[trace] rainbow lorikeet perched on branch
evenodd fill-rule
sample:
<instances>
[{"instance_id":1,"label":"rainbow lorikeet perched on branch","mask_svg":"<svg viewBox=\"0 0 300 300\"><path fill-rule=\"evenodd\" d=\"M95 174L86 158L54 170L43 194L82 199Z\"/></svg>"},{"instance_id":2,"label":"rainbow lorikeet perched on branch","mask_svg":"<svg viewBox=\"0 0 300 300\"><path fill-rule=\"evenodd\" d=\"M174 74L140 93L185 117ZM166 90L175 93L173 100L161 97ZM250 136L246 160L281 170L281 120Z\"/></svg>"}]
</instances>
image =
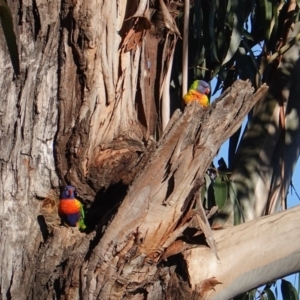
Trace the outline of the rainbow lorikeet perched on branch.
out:
<instances>
[{"instance_id":1,"label":"rainbow lorikeet perched on branch","mask_svg":"<svg viewBox=\"0 0 300 300\"><path fill-rule=\"evenodd\" d=\"M183 99L186 105L194 101L197 101L201 106L206 107L209 105L209 99L207 95L210 93L210 85L206 82L202 80L197 80L193 82L193 83L190 87L189 91L183 96Z\"/></svg>"},{"instance_id":2,"label":"rainbow lorikeet perched on branch","mask_svg":"<svg viewBox=\"0 0 300 300\"><path fill-rule=\"evenodd\" d=\"M77 227L81 230L85 230L86 226L84 223L85 214L81 202L75 198L75 187L71 186L67 186L62 190L61 194L60 201L58 209L59 214L64 224L68 226Z\"/></svg>"}]
</instances>

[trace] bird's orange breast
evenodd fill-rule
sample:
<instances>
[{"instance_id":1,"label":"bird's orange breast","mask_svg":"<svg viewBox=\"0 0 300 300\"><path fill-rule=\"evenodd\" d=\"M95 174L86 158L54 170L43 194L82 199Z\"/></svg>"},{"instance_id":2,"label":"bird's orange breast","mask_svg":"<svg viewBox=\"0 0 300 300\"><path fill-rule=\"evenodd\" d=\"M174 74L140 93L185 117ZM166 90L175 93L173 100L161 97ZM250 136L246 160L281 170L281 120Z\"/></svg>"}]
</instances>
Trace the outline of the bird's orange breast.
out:
<instances>
[{"instance_id":1,"label":"bird's orange breast","mask_svg":"<svg viewBox=\"0 0 300 300\"><path fill-rule=\"evenodd\" d=\"M80 212L80 209L81 205L79 201L75 199L70 200L66 199L61 199L63 200L60 200L59 206L58 208L60 213L68 215L68 214L72 214Z\"/></svg>"},{"instance_id":2,"label":"bird's orange breast","mask_svg":"<svg viewBox=\"0 0 300 300\"><path fill-rule=\"evenodd\" d=\"M200 105L205 107L209 105L209 99L207 96L207 95L201 93L195 90L189 90L187 94L184 95L183 99L186 105L194 101L197 101Z\"/></svg>"}]
</instances>

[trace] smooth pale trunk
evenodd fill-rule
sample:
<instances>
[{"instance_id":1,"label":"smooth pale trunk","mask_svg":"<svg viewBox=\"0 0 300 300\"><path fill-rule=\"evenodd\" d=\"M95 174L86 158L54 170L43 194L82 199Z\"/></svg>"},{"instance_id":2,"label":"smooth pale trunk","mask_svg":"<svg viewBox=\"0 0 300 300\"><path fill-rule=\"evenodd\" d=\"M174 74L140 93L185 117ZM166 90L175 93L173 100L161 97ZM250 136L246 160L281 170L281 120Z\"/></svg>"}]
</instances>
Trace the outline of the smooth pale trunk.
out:
<instances>
[{"instance_id":1,"label":"smooth pale trunk","mask_svg":"<svg viewBox=\"0 0 300 300\"><path fill-rule=\"evenodd\" d=\"M284 212L278 213L270 216L266 216L237 226L213 232L220 259L219 263L210 248L205 249L201 248L189 250L184 253L184 257L187 263L191 284L194 286L209 278L214 277L221 283L217 285L205 295L205 299L221 300L230 298L278 278L280 278L300 270L300 244L294 241L299 241L300 237L300 205ZM209 261L209 266L205 263Z\"/></svg>"}]
</instances>

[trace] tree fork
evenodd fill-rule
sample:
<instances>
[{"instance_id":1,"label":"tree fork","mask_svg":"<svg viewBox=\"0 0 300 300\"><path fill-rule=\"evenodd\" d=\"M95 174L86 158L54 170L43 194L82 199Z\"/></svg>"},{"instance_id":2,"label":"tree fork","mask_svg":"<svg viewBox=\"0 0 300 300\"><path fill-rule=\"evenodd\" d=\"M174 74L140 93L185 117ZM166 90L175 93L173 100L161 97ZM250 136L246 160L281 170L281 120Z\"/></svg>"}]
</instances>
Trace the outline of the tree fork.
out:
<instances>
[{"instance_id":1,"label":"tree fork","mask_svg":"<svg viewBox=\"0 0 300 300\"><path fill-rule=\"evenodd\" d=\"M168 239L168 245L172 242L168 238L177 227L184 213L183 207L191 208L185 204L191 197L190 192L203 176L212 159L223 142L232 135L243 119L257 101L265 96L268 87L263 85L254 95L249 82L237 81L233 86L225 91L209 108L205 110L196 104L189 105L183 113L177 111L171 121L144 169L135 179L117 213L103 234L101 228L97 229L96 238L94 233L80 238L78 244L89 244L83 263L76 262L71 253L64 268L64 274L70 274L63 288L65 295L75 294L79 295L83 290L83 298L87 299L92 294L94 298L107 299L117 299L128 293L139 293L141 289L149 293L151 289L151 280L165 277L161 274L167 272L171 276L164 263L156 265L163 255L167 247L165 243Z\"/></svg>"}]
</instances>

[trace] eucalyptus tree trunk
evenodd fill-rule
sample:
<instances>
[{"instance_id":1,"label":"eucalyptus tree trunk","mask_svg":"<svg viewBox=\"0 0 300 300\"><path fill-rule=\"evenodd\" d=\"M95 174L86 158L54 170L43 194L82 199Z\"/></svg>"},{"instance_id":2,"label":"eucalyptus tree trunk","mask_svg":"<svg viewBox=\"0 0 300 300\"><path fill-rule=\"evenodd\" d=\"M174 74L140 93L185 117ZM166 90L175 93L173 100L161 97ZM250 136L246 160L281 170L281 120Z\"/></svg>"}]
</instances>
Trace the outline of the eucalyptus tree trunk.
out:
<instances>
[{"instance_id":1,"label":"eucalyptus tree trunk","mask_svg":"<svg viewBox=\"0 0 300 300\"><path fill-rule=\"evenodd\" d=\"M140 155L145 151L149 137L154 134L157 115L153 89L156 78L156 54L159 41L149 34L148 45L145 38L146 31L149 27L149 19L138 16L133 17L139 2L132 2L129 6L123 1L108 1L102 4L98 1L9 1L20 54L20 76L14 76L4 38L1 34L1 78L2 82L1 97L1 188L0 197L3 201L1 207L1 241L1 254L5 263L1 266L1 294L24 300L29 294L36 295L32 285L37 283L49 285L48 280L54 274L46 274L47 279L39 275L47 270L32 271L44 259L41 250L45 241L60 223L56 213L59 187L67 182L76 186L80 197L85 201L94 200L97 192L101 189L120 182L127 186L135 175ZM63 238L52 250L55 258L50 264L52 269L62 263L62 255L68 246L68 230L64 240L61 229L58 239ZM91 229L98 222L99 214L90 216ZM140 12L141 16L148 7L144 6ZM131 33L131 40L125 42Z\"/></svg>"},{"instance_id":2,"label":"eucalyptus tree trunk","mask_svg":"<svg viewBox=\"0 0 300 300\"><path fill-rule=\"evenodd\" d=\"M12 13L20 56L20 76L14 75L4 36L1 34L1 78L3 83L1 91L2 104L1 109L1 186L0 197L3 201L1 208L1 254L5 263L1 265L1 295L25 300L29 296L42 298L46 292L52 293L59 285L53 270L67 257L65 251L76 244L76 239L70 239L72 235L82 238L79 233L59 227L60 222L57 215L57 204L60 186L69 183L76 186L80 198L90 208L87 221L92 235L101 218L113 207L121 201L127 188L139 170L147 160L147 155L141 157L151 145L155 134L160 130L157 113L158 101L154 89L155 85L159 86L166 68L167 55L163 55L165 46L175 39L171 36L162 43L155 28L150 30L150 16L161 11L149 7L146 1L132 1L128 4L124 1L58 1L50 2L42 1L7 1ZM50 257L44 266L46 240L54 245L47 250ZM112 202L103 191L114 185Z\"/></svg>"},{"instance_id":3,"label":"eucalyptus tree trunk","mask_svg":"<svg viewBox=\"0 0 300 300\"><path fill-rule=\"evenodd\" d=\"M14 76L5 42L1 34L0 64L2 68L0 75L2 80L0 118L1 129L0 144L1 179L0 188L0 252L2 259L0 266L2 299L170 299L193 297L207 297L217 283L216 291L221 292L230 284L225 284L226 276L220 281L214 265L227 259L223 253L235 241L228 239L219 255L219 234L211 232L204 214L199 215L193 209L206 170L221 144L233 133L256 102L263 98L267 90L265 85L254 94L248 82L238 82L220 97L219 101L206 110L193 104L182 112L177 110L162 135L160 124L159 101L170 56L177 40L175 27L167 25L168 37L162 40L153 25L162 20L166 23L172 16L161 1L151 2L152 8L147 1L49 1L7 1L12 11L20 56L20 76ZM76 229L61 227L57 212L60 187L66 184L76 185L79 197L86 205L88 231L82 234ZM191 249L200 247L213 257L200 264L214 279L198 276L190 267L194 257ZM251 224L244 232L255 232ZM245 289L256 283L248 281ZM248 254L242 251L241 259Z\"/></svg>"}]
</instances>

